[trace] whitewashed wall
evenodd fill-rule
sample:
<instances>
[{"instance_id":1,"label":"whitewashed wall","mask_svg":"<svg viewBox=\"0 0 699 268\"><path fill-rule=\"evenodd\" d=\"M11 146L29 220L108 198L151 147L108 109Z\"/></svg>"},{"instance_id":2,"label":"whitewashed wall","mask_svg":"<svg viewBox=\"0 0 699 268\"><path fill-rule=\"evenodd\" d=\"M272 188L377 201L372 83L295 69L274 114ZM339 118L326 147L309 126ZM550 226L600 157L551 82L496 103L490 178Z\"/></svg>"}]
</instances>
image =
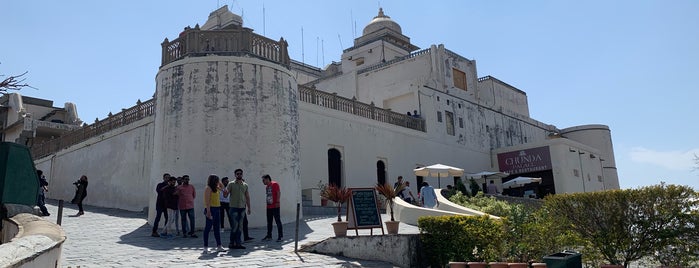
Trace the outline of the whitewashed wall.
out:
<instances>
[{"instance_id":1,"label":"whitewashed wall","mask_svg":"<svg viewBox=\"0 0 699 268\"><path fill-rule=\"evenodd\" d=\"M152 156L153 132L153 117L148 117L127 126L122 127L72 146L53 155L35 161L36 168L43 171L49 182L49 191L46 198L64 200L68 202L72 199L75 193L75 187L72 183L78 180L81 175L87 175L88 181L87 196L83 204L137 211L141 211L148 205L150 178L150 164ZM67 203L66 206L75 206Z\"/></svg>"}]
</instances>

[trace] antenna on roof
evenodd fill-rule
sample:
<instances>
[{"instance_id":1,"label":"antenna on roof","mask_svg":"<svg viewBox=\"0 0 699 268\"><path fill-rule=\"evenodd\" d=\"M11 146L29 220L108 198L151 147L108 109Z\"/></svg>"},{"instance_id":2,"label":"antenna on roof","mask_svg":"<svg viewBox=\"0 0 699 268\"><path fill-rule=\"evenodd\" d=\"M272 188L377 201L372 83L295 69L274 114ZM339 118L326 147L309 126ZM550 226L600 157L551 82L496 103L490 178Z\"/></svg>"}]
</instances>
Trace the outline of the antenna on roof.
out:
<instances>
[{"instance_id":1,"label":"antenna on roof","mask_svg":"<svg viewBox=\"0 0 699 268\"><path fill-rule=\"evenodd\" d=\"M351 10L350 9L351 15L351 24L353 36L353 39L356 38L356 26L355 28L356 23L354 23L353 15L353 11Z\"/></svg>"},{"instance_id":2,"label":"antenna on roof","mask_svg":"<svg viewBox=\"0 0 699 268\"><path fill-rule=\"evenodd\" d=\"M325 66L324 53L324 40L321 39L321 48L322 60L322 64L324 64L320 67Z\"/></svg>"},{"instance_id":3,"label":"antenna on roof","mask_svg":"<svg viewBox=\"0 0 699 268\"><path fill-rule=\"evenodd\" d=\"M304 45L304 41L303 26L301 29L301 33L302 49L302 62L305 66L305 54L304 49L305 51Z\"/></svg>"},{"instance_id":4,"label":"antenna on roof","mask_svg":"<svg viewBox=\"0 0 699 268\"><path fill-rule=\"evenodd\" d=\"M263 36L266 36L266 25L265 8L264 3L263 1L262 9L263 25Z\"/></svg>"},{"instance_id":5,"label":"antenna on roof","mask_svg":"<svg viewBox=\"0 0 699 268\"><path fill-rule=\"evenodd\" d=\"M320 65L319 64L319 37L317 37L316 40L316 66Z\"/></svg>"},{"instance_id":6,"label":"antenna on roof","mask_svg":"<svg viewBox=\"0 0 699 268\"><path fill-rule=\"evenodd\" d=\"M338 32L338 37L341 48L341 49L344 48L342 44L341 38L339 33Z\"/></svg>"}]
</instances>

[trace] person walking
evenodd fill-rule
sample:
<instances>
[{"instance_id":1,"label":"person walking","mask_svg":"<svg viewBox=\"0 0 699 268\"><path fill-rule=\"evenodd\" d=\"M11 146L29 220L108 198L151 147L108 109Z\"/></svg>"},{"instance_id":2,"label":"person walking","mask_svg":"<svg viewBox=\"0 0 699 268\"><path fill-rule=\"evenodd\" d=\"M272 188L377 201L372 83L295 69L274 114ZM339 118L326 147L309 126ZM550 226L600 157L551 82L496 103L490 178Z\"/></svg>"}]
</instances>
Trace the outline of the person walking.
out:
<instances>
[{"instance_id":1,"label":"person walking","mask_svg":"<svg viewBox=\"0 0 699 268\"><path fill-rule=\"evenodd\" d=\"M220 231L220 203L218 191L222 188L222 186L217 175L211 174L207 180L207 185L204 192L204 201L206 220L203 237L204 245L204 254L210 253L208 246L209 234L213 227L214 236L216 243L216 252L225 251L221 244Z\"/></svg>"},{"instance_id":2,"label":"person walking","mask_svg":"<svg viewBox=\"0 0 699 268\"><path fill-rule=\"evenodd\" d=\"M39 182L38 194L37 199L37 204L42 212L42 216L50 216L50 214L47 209L45 203L45 194L48 190L48 183L44 175L42 170L37 170L37 174Z\"/></svg>"},{"instance_id":3,"label":"person walking","mask_svg":"<svg viewBox=\"0 0 699 268\"><path fill-rule=\"evenodd\" d=\"M157 194L156 199L156 216L154 220L151 237L160 237L158 232L158 228L160 221L161 217L164 213L165 221L166 223L168 220L167 210L165 206L164 199L162 192L163 189L168 186L168 182L171 174L164 173L162 178L162 182L156 185L155 190Z\"/></svg>"},{"instance_id":4,"label":"person walking","mask_svg":"<svg viewBox=\"0 0 699 268\"><path fill-rule=\"evenodd\" d=\"M422 206L426 208L434 208L434 207L439 205L439 203L433 187L428 184L427 182L423 182L420 191L420 195Z\"/></svg>"},{"instance_id":5,"label":"person walking","mask_svg":"<svg viewBox=\"0 0 699 268\"><path fill-rule=\"evenodd\" d=\"M267 235L262 239L263 241L272 239L272 220L276 221L277 229L278 233L277 242L283 241L283 229L280 217L280 197L281 193L279 184L271 179L270 175L267 174L262 176L262 180L264 185L266 185L266 205L267 227Z\"/></svg>"},{"instance_id":6,"label":"person walking","mask_svg":"<svg viewBox=\"0 0 699 268\"><path fill-rule=\"evenodd\" d=\"M224 195L224 191L220 191L220 197L219 195L221 206L221 217L220 224L222 232L224 229L224 219L225 219L227 215L229 220L230 220L229 207L230 209L229 202L229 197ZM229 178L224 176L221 180L224 190L228 186L229 182Z\"/></svg>"},{"instance_id":7,"label":"person walking","mask_svg":"<svg viewBox=\"0 0 699 268\"><path fill-rule=\"evenodd\" d=\"M76 192L74 197L71 203L77 204L78 206L79 211L75 216L79 216L84 215L84 211L82 202L86 198L87 194L88 179L86 175L82 175L79 180L73 183L76 187Z\"/></svg>"},{"instance_id":8,"label":"person walking","mask_svg":"<svg viewBox=\"0 0 699 268\"><path fill-rule=\"evenodd\" d=\"M178 196L178 205L181 221L183 235L186 239L187 235L193 238L197 238L197 235L195 233L195 221L194 204L194 200L196 197L196 191L193 185L189 183L190 180L189 175L184 175L182 179L183 184L177 187L176 195ZM189 229L187 223L189 220Z\"/></svg>"},{"instance_id":9,"label":"person walking","mask_svg":"<svg viewBox=\"0 0 699 268\"><path fill-rule=\"evenodd\" d=\"M246 249L242 246L241 235L242 223L247 207L247 215L251 213L249 192L247 183L244 182L242 177L243 173L242 169L236 169L234 172L236 178L234 182L229 183L224 193L224 196L229 196L230 215L229 220L231 228L229 248L234 249Z\"/></svg>"},{"instance_id":10,"label":"person walking","mask_svg":"<svg viewBox=\"0 0 699 268\"><path fill-rule=\"evenodd\" d=\"M404 201L405 201L411 204L415 201L415 197L412 192L409 181L405 181L404 184L405 186L402 192L404 193Z\"/></svg>"}]
</instances>

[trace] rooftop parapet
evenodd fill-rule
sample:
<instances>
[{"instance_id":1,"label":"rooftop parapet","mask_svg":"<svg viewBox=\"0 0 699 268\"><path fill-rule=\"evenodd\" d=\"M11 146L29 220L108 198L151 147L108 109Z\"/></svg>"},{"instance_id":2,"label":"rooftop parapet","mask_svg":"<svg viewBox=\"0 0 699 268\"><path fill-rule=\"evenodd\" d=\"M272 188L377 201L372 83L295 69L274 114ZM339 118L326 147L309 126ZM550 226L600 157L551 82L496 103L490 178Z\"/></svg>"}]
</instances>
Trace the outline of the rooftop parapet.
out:
<instances>
[{"instance_id":1,"label":"rooftop parapet","mask_svg":"<svg viewBox=\"0 0 699 268\"><path fill-rule=\"evenodd\" d=\"M188 57L195 57L212 55L227 56L241 56L245 54L278 63L288 68L290 65L290 60L287 48L289 44L281 37L279 41L275 41L260 35L253 33L252 29L243 27L239 28L231 28L211 30L201 30L197 24L194 28L187 28L181 33L179 37L171 41L166 38L162 44L162 58L161 67L172 62Z\"/></svg>"}]
</instances>

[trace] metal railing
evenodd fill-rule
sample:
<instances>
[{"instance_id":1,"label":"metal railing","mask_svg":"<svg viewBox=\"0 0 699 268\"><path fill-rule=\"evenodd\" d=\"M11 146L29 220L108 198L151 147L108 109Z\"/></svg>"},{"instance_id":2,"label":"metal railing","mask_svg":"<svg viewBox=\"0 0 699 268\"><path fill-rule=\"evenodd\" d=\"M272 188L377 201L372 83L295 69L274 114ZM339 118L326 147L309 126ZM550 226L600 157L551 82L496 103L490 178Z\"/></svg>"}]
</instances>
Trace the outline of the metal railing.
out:
<instances>
[{"instance_id":1,"label":"metal railing","mask_svg":"<svg viewBox=\"0 0 699 268\"><path fill-rule=\"evenodd\" d=\"M424 54L428 54L430 52L430 48L429 48L418 51L417 51L401 57L395 58L391 60L373 65L359 70L358 69L357 74L359 74L363 73L382 68L382 67L396 63L405 60L419 56Z\"/></svg>"}]
</instances>

